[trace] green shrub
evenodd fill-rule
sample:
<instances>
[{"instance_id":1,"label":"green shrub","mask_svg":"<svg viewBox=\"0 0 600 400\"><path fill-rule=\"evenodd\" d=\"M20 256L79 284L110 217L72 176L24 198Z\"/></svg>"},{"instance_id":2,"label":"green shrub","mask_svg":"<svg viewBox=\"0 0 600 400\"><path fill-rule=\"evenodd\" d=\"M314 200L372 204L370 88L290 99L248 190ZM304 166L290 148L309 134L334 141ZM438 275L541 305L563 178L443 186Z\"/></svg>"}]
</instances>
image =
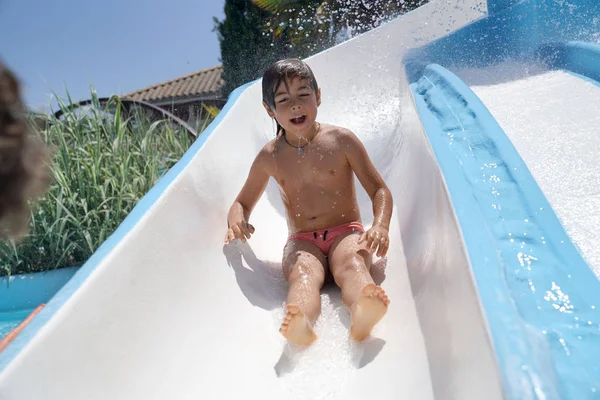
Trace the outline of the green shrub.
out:
<instances>
[{"instance_id":1,"label":"green shrub","mask_svg":"<svg viewBox=\"0 0 600 400\"><path fill-rule=\"evenodd\" d=\"M29 234L16 245L8 241L0 243L0 275L34 272L83 264L120 224L136 204L181 157L194 140L186 130L165 120L152 122L148 117L138 112L124 119L118 97L112 98L108 104L101 106L93 92L94 106L70 112L65 104L59 104L65 113L60 119L52 117L39 133L54 150L52 169L54 180L50 190L33 205Z\"/></svg>"}]
</instances>

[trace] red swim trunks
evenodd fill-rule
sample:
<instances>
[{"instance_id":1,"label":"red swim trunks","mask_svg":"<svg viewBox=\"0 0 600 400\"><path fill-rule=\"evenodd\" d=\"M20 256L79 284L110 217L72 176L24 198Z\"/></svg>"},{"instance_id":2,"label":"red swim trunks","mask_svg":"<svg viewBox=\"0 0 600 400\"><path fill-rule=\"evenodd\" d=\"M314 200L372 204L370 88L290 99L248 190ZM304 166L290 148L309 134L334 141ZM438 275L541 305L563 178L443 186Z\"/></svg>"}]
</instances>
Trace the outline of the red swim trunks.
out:
<instances>
[{"instance_id":1,"label":"red swim trunks","mask_svg":"<svg viewBox=\"0 0 600 400\"><path fill-rule=\"evenodd\" d=\"M302 232L290 235L286 244L293 240L303 240L314 244L326 255L328 255L331 246L336 239L342 234L348 231L364 233L364 229L361 223L356 222L349 223L326 229L309 232Z\"/></svg>"}]
</instances>

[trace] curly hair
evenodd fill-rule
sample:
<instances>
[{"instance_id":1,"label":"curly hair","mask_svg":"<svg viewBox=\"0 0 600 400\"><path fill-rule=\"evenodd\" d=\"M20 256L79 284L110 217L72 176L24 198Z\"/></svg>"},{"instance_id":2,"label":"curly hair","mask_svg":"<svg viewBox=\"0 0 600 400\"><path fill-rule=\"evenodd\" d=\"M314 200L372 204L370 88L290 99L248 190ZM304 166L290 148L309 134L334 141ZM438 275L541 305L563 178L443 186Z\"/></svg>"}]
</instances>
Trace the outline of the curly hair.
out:
<instances>
[{"instance_id":1,"label":"curly hair","mask_svg":"<svg viewBox=\"0 0 600 400\"><path fill-rule=\"evenodd\" d=\"M26 120L25 107L22 101L20 85L14 74L0 61L0 239L12 239L17 241L28 232L28 226L32 200L43 194L49 186L51 180L51 176L48 163L50 154L48 147L38 136L30 132L29 125Z\"/></svg>"}]
</instances>

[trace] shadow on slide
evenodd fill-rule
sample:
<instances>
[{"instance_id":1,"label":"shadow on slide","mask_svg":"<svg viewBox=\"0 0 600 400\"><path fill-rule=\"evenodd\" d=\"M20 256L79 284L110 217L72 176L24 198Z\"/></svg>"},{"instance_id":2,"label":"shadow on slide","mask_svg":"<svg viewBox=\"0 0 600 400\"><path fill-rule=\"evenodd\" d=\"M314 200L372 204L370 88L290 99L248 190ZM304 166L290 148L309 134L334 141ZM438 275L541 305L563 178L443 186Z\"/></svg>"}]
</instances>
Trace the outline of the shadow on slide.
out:
<instances>
[{"instance_id":1,"label":"shadow on slide","mask_svg":"<svg viewBox=\"0 0 600 400\"><path fill-rule=\"evenodd\" d=\"M248 243L224 244L223 251L229 266L234 270L237 282L242 292L250 304L268 311L273 311L279 308L285 302L288 286L281 269L281 263L259 260ZM386 341L377 337L372 337L357 345L362 347L361 358L355 362L359 369L371 363L381 351L385 345ZM301 347L286 343L279 359L274 368L276 376L280 377L292 372L296 364L291 355L302 351ZM342 307L340 290L334 282L329 281L324 284L322 292L328 294L333 302L338 306L340 311L338 316L343 326L350 330L350 314ZM371 269L372 277L377 285L381 285L385 278L385 271L387 264L387 258L381 258L374 262Z\"/></svg>"}]
</instances>

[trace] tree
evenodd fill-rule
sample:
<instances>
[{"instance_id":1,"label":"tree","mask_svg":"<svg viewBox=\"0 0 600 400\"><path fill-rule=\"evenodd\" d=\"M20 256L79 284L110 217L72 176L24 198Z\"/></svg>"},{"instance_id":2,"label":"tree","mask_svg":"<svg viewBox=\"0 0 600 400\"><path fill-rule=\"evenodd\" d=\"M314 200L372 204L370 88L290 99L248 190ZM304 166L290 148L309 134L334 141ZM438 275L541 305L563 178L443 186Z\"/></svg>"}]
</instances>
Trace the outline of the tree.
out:
<instances>
[{"instance_id":1,"label":"tree","mask_svg":"<svg viewBox=\"0 0 600 400\"><path fill-rule=\"evenodd\" d=\"M263 34L262 26L263 20L270 14L253 4L250 0L225 0L225 18L222 22L215 19L215 30L217 31L221 49L221 60L223 64L225 85L224 90L227 94L237 87L258 77L260 71L264 69L277 55L272 49L275 45L271 46L272 42Z\"/></svg>"},{"instance_id":2,"label":"tree","mask_svg":"<svg viewBox=\"0 0 600 400\"><path fill-rule=\"evenodd\" d=\"M225 0L225 17L223 21L214 20L221 50L221 59L224 71L223 78L225 82L224 91L226 95L239 86L260 77L265 69L272 63L281 58L295 57L304 58L311 54L306 45L294 46L294 38L289 35L294 31L287 30L276 35L271 35L267 26L269 19L274 15L269 11L261 8L254 4L252 0ZM310 0L302 2L308 4Z\"/></svg>"},{"instance_id":3,"label":"tree","mask_svg":"<svg viewBox=\"0 0 600 400\"><path fill-rule=\"evenodd\" d=\"M305 58L371 29L403 13L411 10L427 2L429 0L225 0L225 18L222 22L215 19L215 28L218 32L221 49L221 58L224 69L225 90L227 94L240 85L260 77L265 68L276 60L290 57Z\"/></svg>"},{"instance_id":4,"label":"tree","mask_svg":"<svg viewBox=\"0 0 600 400\"><path fill-rule=\"evenodd\" d=\"M297 58L305 58L335 44L330 34L331 18L326 8L327 3L320 0L302 0L298 1L282 0L253 0L258 6L270 12L263 24L263 32L274 44L278 41L284 44L287 52Z\"/></svg>"},{"instance_id":5,"label":"tree","mask_svg":"<svg viewBox=\"0 0 600 400\"><path fill-rule=\"evenodd\" d=\"M318 1L286 0L252 0L256 5L272 14L269 20L272 26L282 26L286 29L304 30L307 21L320 26L319 34L313 36L322 43L327 42L331 46L354 36L372 29L389 20L424 4L429 0L322 0ZM326 41L320 36L328 36ZM295 27L293 21L297 22Z\"/></svg>"}]
</instances>

